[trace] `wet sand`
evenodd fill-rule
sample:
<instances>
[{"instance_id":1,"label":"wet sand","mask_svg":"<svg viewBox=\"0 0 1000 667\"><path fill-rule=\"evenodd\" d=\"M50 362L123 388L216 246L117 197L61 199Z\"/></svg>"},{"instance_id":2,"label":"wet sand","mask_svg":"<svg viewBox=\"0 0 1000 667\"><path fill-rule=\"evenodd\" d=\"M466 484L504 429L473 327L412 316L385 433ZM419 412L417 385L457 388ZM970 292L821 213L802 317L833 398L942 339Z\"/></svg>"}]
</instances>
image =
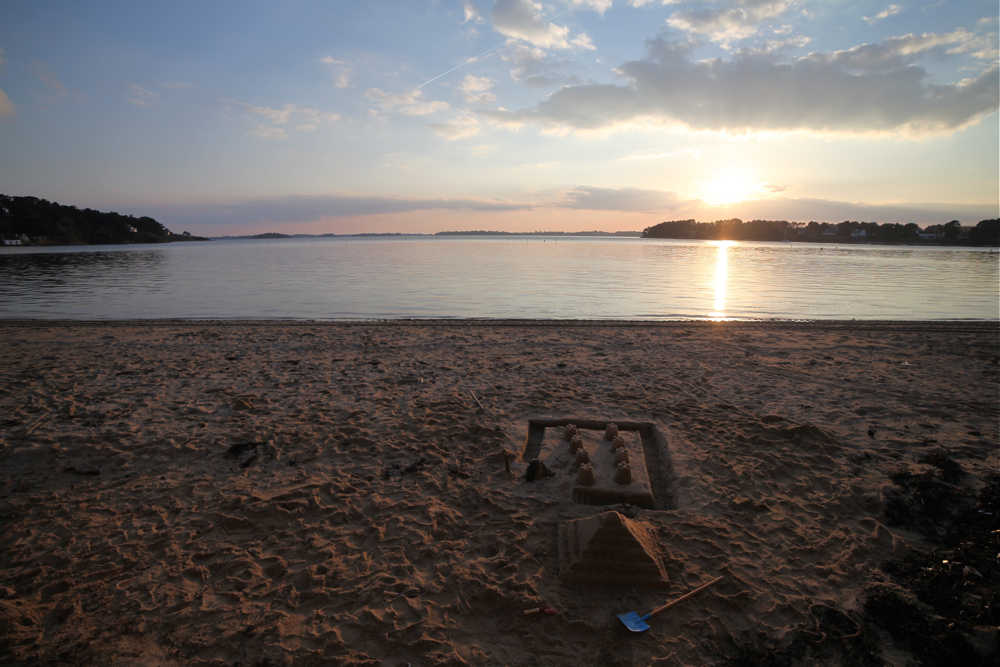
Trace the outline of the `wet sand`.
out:
<instances>
[{"instance_id":1,"label":"wet sand","mask_svg":"<svg viewBox=\"0 0 1000 667\"><path fill-rule=\"evenodd\" d=\"M890 624L916 608L935 630L942 615L908 588L896 565L956 548L945 531L971 517L1000 524L975 498L1000 464L1000 327L995 323L754 323L410 322L332 324L223 322L49 323L7 321L0 327L0 662L13 665L568 665L907 664L929 649ZM573 502L576 470L562 448L562 427L548 426L538 447L529 446L529 420L643 424L648 438L629 431L631 455L642 456L653 502L592 505ZM632 585L630 576L572 577L559 536L611 510L627 521L660 577L660 586ZM991 566L940 564L966 609L989 607L1000 582L995 558ZM964 613L947 636L983 660L997 650L996 623ZM633 635L615 614L650 610L720 575L721 583L650 621L650 631ZM523 476L531 455L545 459L553 476L529 483ZM523 614L544 604L559 613ZM592 450L602 434L588 430Z\"/></svg>"}]
</instances>

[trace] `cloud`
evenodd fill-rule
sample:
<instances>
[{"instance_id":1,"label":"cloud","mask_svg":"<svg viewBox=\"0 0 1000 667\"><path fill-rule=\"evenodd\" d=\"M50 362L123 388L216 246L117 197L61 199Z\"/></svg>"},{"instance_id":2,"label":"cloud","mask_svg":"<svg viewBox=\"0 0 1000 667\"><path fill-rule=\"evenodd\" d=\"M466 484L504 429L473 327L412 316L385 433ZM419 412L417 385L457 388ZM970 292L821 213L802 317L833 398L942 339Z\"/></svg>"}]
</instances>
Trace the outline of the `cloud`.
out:
<instances>
[{"instance_id":1,"label":"cloud","mask_svg":"<svg viewBox=\"0 0 1000 667\"><path fill-rule=\"evenodd\" d=\"M950 84L933 84L925 70L912 62L927 50L950 44L960 49L966 42L964 34L906 36L845 51L813 54L785 63L774 53L738 52L729 59L692 60L693 44L651 40L647 59L624 63L616 71L629 82L624 85L592 84L563 87L530 110L483 110L477 112L499 123L517 126L532 123L551 129L603 130L643 123L729 133L800 131L858 134L893 133L909 136L953 132L997 111L1000 99L996 64L974 79Z\"/></svg>"},{"instance_id":2,"label":"cloud","mask_svg":"<svg viewBox=\"0 0 1000 667\"><path fill-rule=\"evenodd\" d=\"M468 0L463 0L464 16L463 23L471 21L475 23L483 23L484 21L480 10L473 3Z\"/></svg>"},{"instance_id":3,"label":"cloud","mask_svg":"<svg viewBox=\"0 0 1000 667\"><path fill-rule=\"evenodd\" d=\"M267 139L284 138L288 136L287 127L299 131L314 131L324 124L337 121L341 116L335 114L322 112L307 108L300 108L290 104L285 104L282 108L278 109L257 106L229 99L219 99L230 107L237 107L255 115L263 116L271 125L263 124L245 134L249 136L253 136Z\"/></svg>"},{"instance_id":4,"label":"cloud","mask_svg":"<svg viewBox=\"0 0 1000 667\"><path fill-rule=\"evenodd\" d=\"M353 69L348 63L332 58L332 56L327 55L320 60L321 63L331 66L334 71L334 85L339 88L345 88L350 86L350 78L353 73Z\"/></svg>"},{"instance_id":5,"label":"cloud","mask_svg":"<svg viewBox=\"0 0 1000 667\"><path fill-rule=\"evenodd\" d=\"M946 34L925 33L919 36L911 34L897 37L891 37L878 44L867 44L844 50L818 54L809 54L808 59L827 64L835 65L852 72L887 72L902 69L915 62L916 57L935 49L942 51L944 55L955 55L961 53L967 53L984 44L987 40L961 29Z\"/></svg>"},{"instance_id":6,"label":"cloud","mask_svg":"<svg viewBox=\"0 0 1000 667\"><path fill-rule=\"evenodd\" d=\"M385 92L376 88L371 88L364 94L367 98L377 103L384 109L391 109L398 106L401 112L410 115L426 115L450 108L448 103L441 101L422 102L422 91L416 90L398 94Z\"/></svg>"},{"instance_id":7,"label":"cloud","mask_svg":"<svg viewBox=\"0 0 1000 667\"><path fill-rule=\"evenodd\" d=\"M16 117L16 110L14 105L1 88L0 91L0 120Z\"/></svg>"},{"instance_id":8,"label":"cloud","mask_svg":"<svg viewBox=\"0 0 1000 667\"><path fill-rule=\"evenodd\" d=\"M493 8L491 16L493 27L504 36L525 41L541 48L558 49L569 49L575 46L579 48L593 48L588 37L584 35L580 35L572 41L568 40L569 28L552 23L541 14L542 6L529 0L498 0Z\"/></svg>"},{"instance_id":9,"label":"cloud","mask_svg":"<svg viewBox=\"0 0 1000 667\"><path fill-rule=\"evenodd\" d=\"M440 101L432 101L413 105L401 108L402 113L409 115L427 115L449 109L450 105L446 102Z\"/></svg>"},{"instance_id":10,"label":"cloud","mask_svg":"<svg viewBox=\"0 0 1000 667\"><path fill-rule=\"evenodd\" d=\"M364 94L367 98L377 103L384 109L389 109L396 106L414 104L422 97L422 92L416 90L398 94L385 92L376 88L371 88Z\"/></svg>"},{"instance_id":11,"label":"cloud","mask_svg":"<svg viewBox=\"0 0 1000 667\"><path fill-rule=\"evenodd\" d=\"M727 43L749 37L757 34L756 25L764 20L778 16L787 10L791 3L784 0L739 0L735 7L701 7L685 9L674 13L666 22L670 26L684 31L701 35L708 35L712 41Z\"/></svg>"},{"instance_id":12,"label":"cloud","mask_svg":"<svg viewBox=\"0 0 1000 667\"><path fill-rule=\"evenodd\" d=\"M560 206L573 209L632 212L649 212L671 210L679 206L683 202L676 192L628 187L624 188L606 188L591 186L579 186L562 192Z\"/></svg>"},{"instance_id":13,"label":"cloud","mask_svg":"<svg viewBox=\"0 0 1000 667\"><path fill-rule=\"evenodd\" d=\"M158 93L144 89L135 85L130 85L130 90L126 95L126 99L132 104L145 107L151 106L159 97Z\"/></svg>"},{"instance_id":14,"label":"cloud","mask_svg":"<svg viewBox=\"0 0 1000 667\"><path fill-rule=\"evenodd\" d=\"M492 199L458 198L424 198L391 196L333 195L329 196L291 196L222 204L163 205L150 207L151 214L169 226L202 222L208 224L251 224L261 222L284 223L304 223L333 218L400 213L431 210L468 210L480 212L511 211L531 209L531 205Z\"/></svg>"},{"instance_id":15,"label":"cloud","mask_svg":"<svg viewBox=\"0 0 1000 667\"><path fill-rule=\"evenodd\" d=\"M477 77L473 75L467 75L463 81L460 90L465 101L471 104L485 104L493 102L496 98L495 94L488 92L493 86L494 82L487 77Z\"/></svg>"},{"instance_id":16,"label":"cloud","mask_svg":"<svg viewBox=\"0 0 1000 667\"><path fill-rule=\"evenodd\" d=\"M252 136L264 139L283 139L288 137L288 132L284 129L279 127L263 125L259 125L258 127L245 133L246 136Z\"/></svg>"},{"instance_id":17,"label":"cloud","mask_svg":"<svg viewBox=\"0 0 1000 667\"><path fill-rule=\"evenodd\" d=\"M578 83L576 77L558 72L562 68L575 66L572 61L563 59L555 59L548 56L544 50L526 45L521 42L514 41L506 45L501 55L503 60L512 64L511 77L516 81L522 81L528 87L546 87L554 85Z\"/></svg>"},{"instance_id":18,"label":"cloud","mask_svg":"<svg viewBox=\"0 0 1000 667\"><path fill-rule=\"evenodd\" d=\"M430 124L429 126L440 136L448 140L456 140L476 135L481 132L480 123L476 117L469 115L464 115L443 123Z\"/></svg>"},{"instance_id":19,"label":"cloud","mask_svg":"<svg viewBox=\"0 0 1000 667\"><path fill-rule=\"evenodd\" d=\"M571 41L571 44L579 49L588 50L596 50L596 48L593 44L589 36L585 34L580 34Z\"/></svg>"},{"instance_id":20,"label":"cloud","mask_svg":"<svg viewBox=\"0 0 1000 667\"><path fill-rule=\"evenodd\" d=\"M569 4L571 8L586 7L602 15L612 6L612 0L569 0Z\"/></svg>"},{"instance_id":21,"label":"cloud","mask_svg":"<svg viewBox=\"0 0 1000 667\"><path fill-rule=\"evenodd\" d=\"M941 223L954 219L971 222L998 217L997 204L962 204L911 202L904 203L874 204L835 201L810 198L797 198L777 197L777 198L735 203L724 207L724 212L718 211L717 215L734 215L745 219L779 219L797 221L839 222L845 220L863 220L884 223L916 223L920 224Z\"/></svg>"},{"instance_id":22,"label":"cloud","mask_svg":"<svg viewBox=\"0 0 1000 667\"><path fill-rule=\"evenodd\" d=\"M56 91L56 93L62 96L67 96L71 95L70 91L59 81L56 74L49 65L39 60L35 59L30 66L29 71L40 78L44 82Z\"/></svg>"},{"instance_id":23,"label":"cloud","mask_svg":"<svg viewBox=\"0 0 1000 667\"><path fill-rule=\"evenodd\" d=\"M904 10L903 6L893 4L883 11L871 18L867 17L862 17L862 20L866 22L870 27L881 20L899 13Z\"/></svg>"}]
</instances>

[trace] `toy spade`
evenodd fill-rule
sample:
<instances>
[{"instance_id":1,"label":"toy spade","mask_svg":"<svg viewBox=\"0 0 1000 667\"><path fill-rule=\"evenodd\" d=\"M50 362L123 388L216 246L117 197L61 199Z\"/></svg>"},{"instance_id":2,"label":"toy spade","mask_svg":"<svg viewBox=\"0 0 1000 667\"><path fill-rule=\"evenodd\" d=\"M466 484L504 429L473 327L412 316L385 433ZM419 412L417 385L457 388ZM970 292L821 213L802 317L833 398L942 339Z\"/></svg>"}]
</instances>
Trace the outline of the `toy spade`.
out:
<instances>
[{"instance_id":1,"label":"toy spade","mask_svg":"<svg viewBox=\"0 0 1000 667\"><path fill-rule=\"evenodd\" d=\"M669 603L663 606L658 608L643 616L634 611L618 615L619 619L623 622L626 627L633 632L642 632L649 629L649 625L646 623L650 618L699 593L722 580L724 578L720 576L696 589Z\"/></svg>"}]
</instances>

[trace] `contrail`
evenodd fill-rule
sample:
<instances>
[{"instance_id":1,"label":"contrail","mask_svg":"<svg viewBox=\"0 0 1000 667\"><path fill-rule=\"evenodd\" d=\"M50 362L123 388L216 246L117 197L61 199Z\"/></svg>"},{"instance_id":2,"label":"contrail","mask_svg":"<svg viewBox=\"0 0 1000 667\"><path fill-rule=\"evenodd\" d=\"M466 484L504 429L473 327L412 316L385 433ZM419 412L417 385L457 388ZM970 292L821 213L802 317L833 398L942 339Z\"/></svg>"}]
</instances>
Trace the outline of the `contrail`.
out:
<instances>
[{"instance_id":1,"label":"contrail","mask_svg":"<svg viewBox=\"0 0 1000 667\"><path fill-rule=\"evenodd\" d=\"M457 66L431 79L416 87L414 90L418 90L424 86L458 69L466 64L483 56L495 50L506 43L506 39L505 41L480 54L477 56L468 58Z\"/></svg>"},{"instance_id":2,"label":"contrail","mask_svg":"<svg viewBox=\"0 0 1000 667\"><path fill-rule=\"evenodd\" d=\"M484 56L502 46L506 43L507 39L505 41L478 55L467 59L458 65L447 71L426 81L422 84L416 87L414 90L418 90L424 86L458 69L467 64ZM547 20L549 23L559 17L573 10L572 8L560 13Z\"/></svg>"}]
</instances>

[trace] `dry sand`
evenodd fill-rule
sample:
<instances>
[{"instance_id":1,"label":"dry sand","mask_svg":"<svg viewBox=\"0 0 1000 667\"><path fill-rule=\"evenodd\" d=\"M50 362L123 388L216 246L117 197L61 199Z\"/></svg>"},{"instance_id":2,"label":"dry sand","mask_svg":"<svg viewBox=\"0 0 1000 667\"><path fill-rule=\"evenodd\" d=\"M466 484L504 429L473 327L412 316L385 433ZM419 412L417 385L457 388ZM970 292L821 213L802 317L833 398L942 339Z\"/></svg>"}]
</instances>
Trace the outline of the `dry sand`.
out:
<instances>
[{"instance_id":1,"label":"dry sand","mask_svg":"<svg viewBox=\"0 0 1000 667\"><path fill-rule=\"evenodd\" d=\"M738 323L410 322L334 324L284 323L2 323L0 331L0 663L7 665L538 665L909 664L934 652L904 632L942 626L930 607L898 584L899 564L961 547L934 541L935 530L958 522L959 505L999 530L998 520L970 499L998 469L998 327L996 323ZM659 434L649 473L655 507L577 505L571 498L576 472L556 464L553 477L531 484L523 478L529 418L649 423ZM614 509L640 526L668 583L660 588L580 583L561 574L558 539L568 523ZM998 648L992 607L1000 575L993 563L937 565L968 609L986 611L949 629L980 660ZM620 612L649 610L721 574L723 582L652 620L649 632L632 635L615 617ZM874 617L879 610L902 610L904 630ZM946 485L931 504L915 480ZM550 449L563 431L551 426L543 444ZM522 614L545 603L560 613ZM505 472L504 451L512 455L512 474Z\"/></svg>"}]
</instances>

